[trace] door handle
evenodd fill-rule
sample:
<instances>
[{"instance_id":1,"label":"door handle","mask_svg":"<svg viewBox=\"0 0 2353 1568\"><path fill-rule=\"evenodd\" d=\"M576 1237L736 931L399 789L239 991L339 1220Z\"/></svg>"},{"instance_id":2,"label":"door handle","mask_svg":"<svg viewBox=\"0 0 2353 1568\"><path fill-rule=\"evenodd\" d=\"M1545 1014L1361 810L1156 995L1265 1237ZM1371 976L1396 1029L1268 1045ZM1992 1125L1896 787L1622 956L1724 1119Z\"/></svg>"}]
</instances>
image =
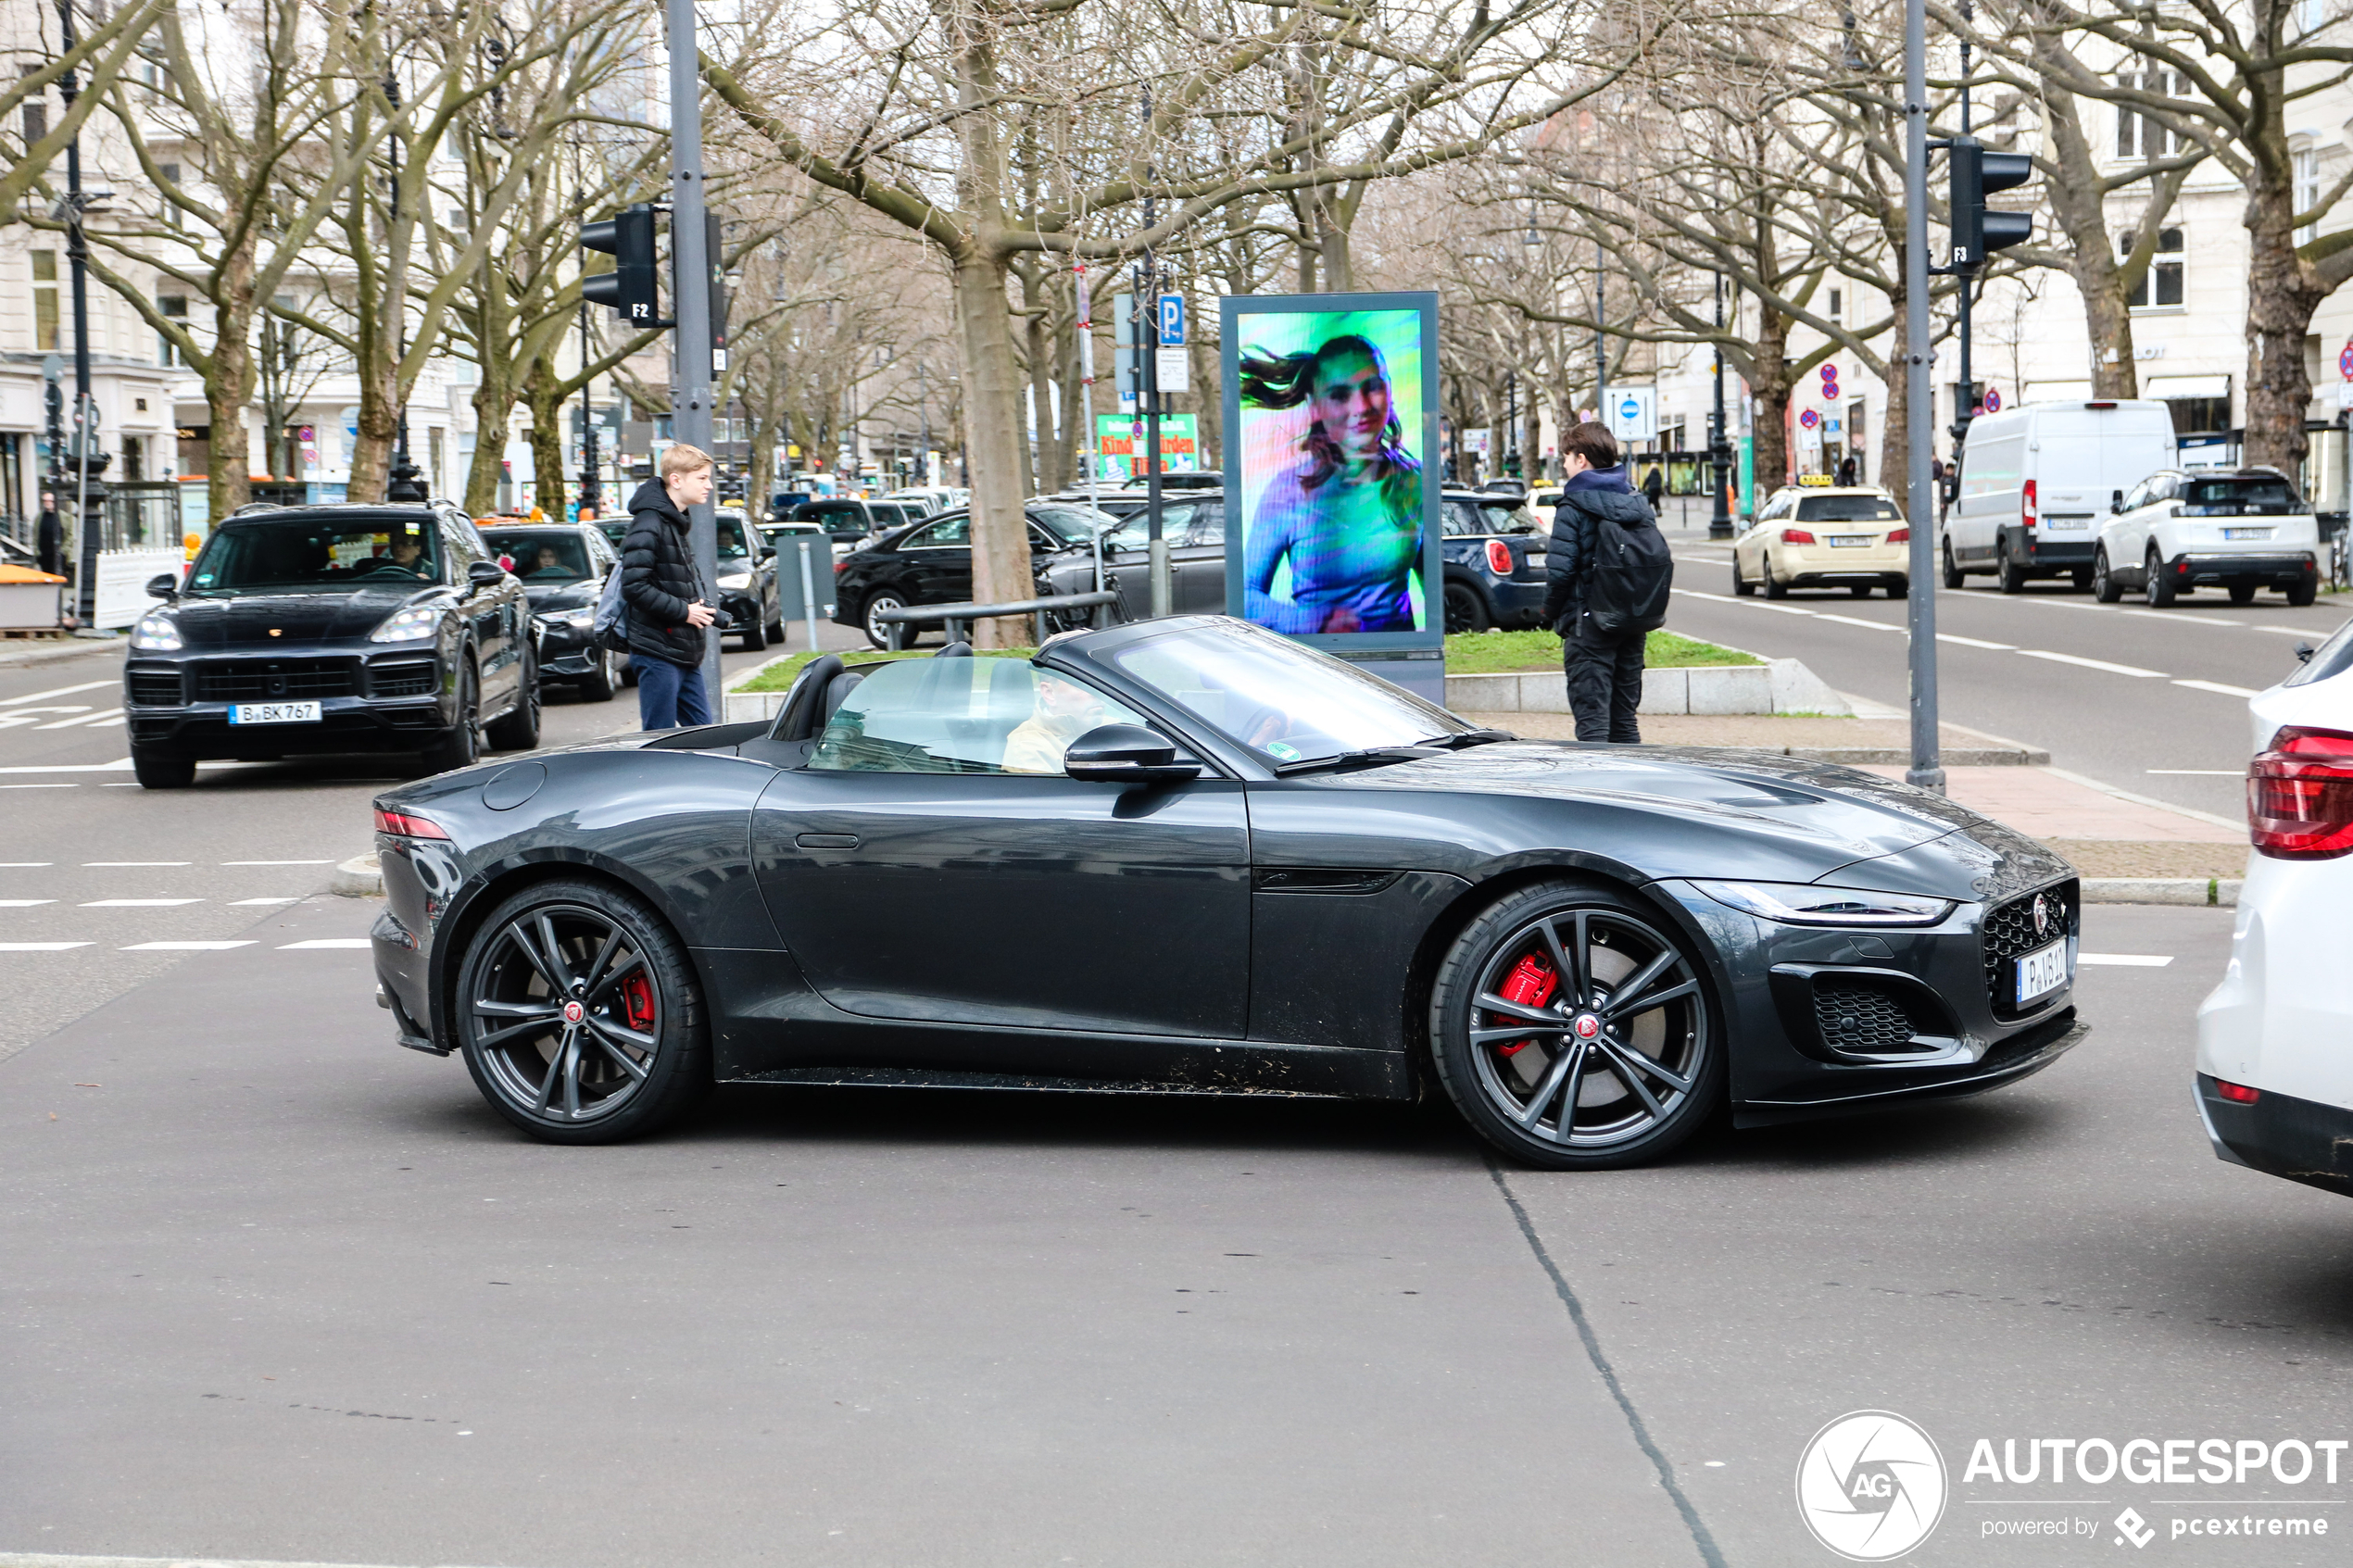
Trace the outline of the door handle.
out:
<instances>
[{"instance_id":1,"label":"door handle","mask_svg":"<svg viewBox=\"0 0 2353 1568\"><path fill-rule=\"evenodd\" d=\"M803 833L797 835L795 842L798 847L806 849L853 849L859 846L860 840L856 834L844 834Z\"/></svg>"}]
</instances>

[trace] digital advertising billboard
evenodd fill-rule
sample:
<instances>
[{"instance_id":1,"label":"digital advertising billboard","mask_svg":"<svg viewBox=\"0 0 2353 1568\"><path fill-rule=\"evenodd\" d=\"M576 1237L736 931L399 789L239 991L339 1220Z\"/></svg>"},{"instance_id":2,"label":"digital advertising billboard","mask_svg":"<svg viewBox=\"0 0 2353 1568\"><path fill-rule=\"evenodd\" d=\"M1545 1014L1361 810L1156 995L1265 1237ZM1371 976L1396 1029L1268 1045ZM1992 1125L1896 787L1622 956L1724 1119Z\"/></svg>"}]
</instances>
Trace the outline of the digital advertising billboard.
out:
<instances>
[{"instance_id":1,"label":"digital advertising billboard","mask_svg":"<svg viewBox=\"0 0 2353 1568\"><path fill-rule=\"evenodd\" d=\"M1416 293L1227 297L1222 301L1222 373L1228 526L1227 612L1342 655L1442 646L1436 391L1437 295Z\"/></svg>"}]
</instances>

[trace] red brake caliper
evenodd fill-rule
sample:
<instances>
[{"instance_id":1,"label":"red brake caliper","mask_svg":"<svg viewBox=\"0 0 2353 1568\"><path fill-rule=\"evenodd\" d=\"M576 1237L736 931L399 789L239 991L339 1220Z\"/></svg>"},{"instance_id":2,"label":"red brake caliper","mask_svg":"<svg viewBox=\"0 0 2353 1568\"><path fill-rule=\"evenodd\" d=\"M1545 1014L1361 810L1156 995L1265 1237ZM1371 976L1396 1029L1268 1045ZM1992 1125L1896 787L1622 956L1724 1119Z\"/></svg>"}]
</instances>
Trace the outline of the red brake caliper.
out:
<instances>
[{"instance_id":1,"label":"red brake caliper","mask_svg":"<svg viewBox=\"0 0 2353 1568\"><path fill-rule=\"evenodd\" d=\"M1558 973L1544 959L1529 953L1522 958L1497 993L1506 1000L1530 1008L1541 1007L1549 1000L1558 982ZM1521 1040L1499 1047L1499 1055L1508 1058L1526 1048L1532 1041Z\"/></svg>"},{"instance_id":2,"label":"red brake caliper","mask_svg":"<svg viewBox=\"0 0 2353 1568\"><path fill-rule=\"evenodd\" d=\"M620 986L627 1025L640 1032L651 1032L655 1015L653 996L648 977L641 973L631 976Z\"/></svg>"}]
</instances>

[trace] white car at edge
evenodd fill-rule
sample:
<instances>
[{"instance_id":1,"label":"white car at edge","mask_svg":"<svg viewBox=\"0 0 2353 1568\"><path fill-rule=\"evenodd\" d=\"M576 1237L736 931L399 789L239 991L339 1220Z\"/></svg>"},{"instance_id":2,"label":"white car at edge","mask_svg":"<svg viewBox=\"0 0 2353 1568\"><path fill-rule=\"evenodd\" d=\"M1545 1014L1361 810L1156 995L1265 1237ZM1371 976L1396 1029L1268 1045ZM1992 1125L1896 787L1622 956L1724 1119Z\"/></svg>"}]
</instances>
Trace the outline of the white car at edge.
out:
<instances>
[{"instance_id":1,"label":"white car at edge","mask_svg":"<svg viewBox=\"0 0 2353 1568\"><path fill-rule=\"evenodd\" d=\"M2353 934L2353 622L2347 622L2283 683L2251 698L2256 754L2248 771L2251 855L2237 906L2233 947L2224 978L2200 1005L2195 1096L2218 1158L2334 1192L2353 1195L2353 965L2347 960Z\"/></svg>"}]
</instances>

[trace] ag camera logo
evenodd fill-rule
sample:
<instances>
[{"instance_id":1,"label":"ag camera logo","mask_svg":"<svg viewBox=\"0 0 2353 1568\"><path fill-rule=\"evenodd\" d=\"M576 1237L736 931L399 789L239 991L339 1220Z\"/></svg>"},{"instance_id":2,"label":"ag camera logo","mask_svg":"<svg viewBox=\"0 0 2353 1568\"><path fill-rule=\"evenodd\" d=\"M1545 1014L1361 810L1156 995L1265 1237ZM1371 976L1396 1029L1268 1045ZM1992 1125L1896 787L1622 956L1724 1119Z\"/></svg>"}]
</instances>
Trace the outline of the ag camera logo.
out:
<instances>
[{"instance_id":1,"label":"ag camera logo","mask_svg":"<svg viewBox=\"0 0 2353 1568\"><path fill-rule=\"evenodd\" d=\"M1861 1411L1843 1415L1822 1427L1805 1447L1796 1474L1796 1498L1801 1515L1814 1537L1828 1549L1853 1562L1880 1562L1901 1557L1924 1541L1939 1523L1947 1499L1947 1473L1939 1450L1922 1427L1889 1411Z\"/></svg>"}]
</instances>

